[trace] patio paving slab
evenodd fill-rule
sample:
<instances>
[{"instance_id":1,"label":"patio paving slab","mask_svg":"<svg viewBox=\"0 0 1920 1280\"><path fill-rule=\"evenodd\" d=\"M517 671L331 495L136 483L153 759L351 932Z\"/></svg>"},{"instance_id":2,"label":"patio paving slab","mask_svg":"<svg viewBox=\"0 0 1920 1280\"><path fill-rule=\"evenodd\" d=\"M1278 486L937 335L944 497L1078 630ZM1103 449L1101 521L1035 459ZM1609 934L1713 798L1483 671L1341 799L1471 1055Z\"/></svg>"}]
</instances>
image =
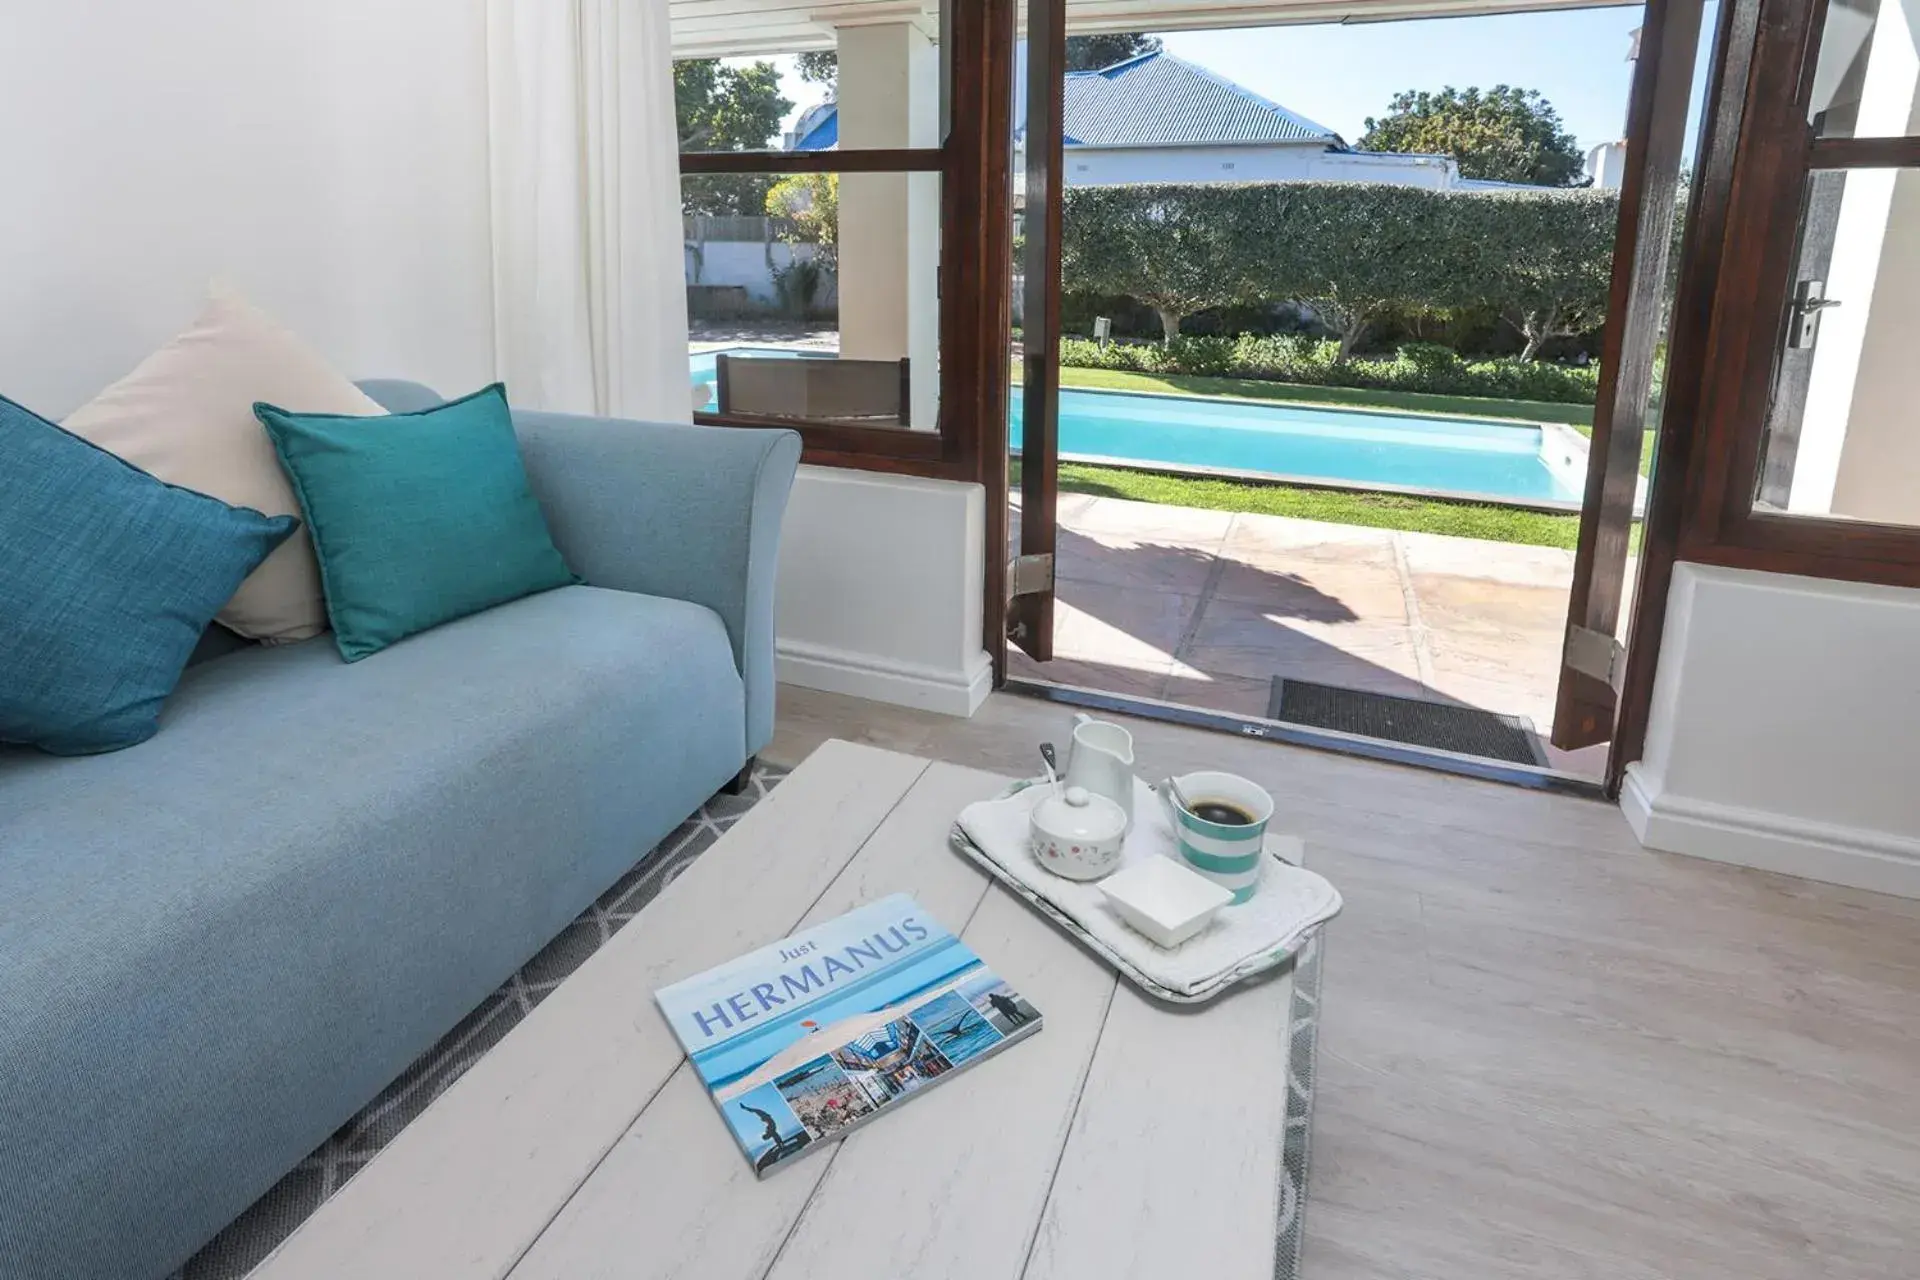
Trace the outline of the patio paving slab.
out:
<instances>
[{"instance_id":1,"label":"patio paving slab","mask_svg":"<svg viewBox=\"0 0 1920 1280\"><path fill-rule=\"evenodd\" d=\"M1125 586L1070 581L1058 583L1054 627L1056 656L1162 676L1168 671L1198 608L1198 598L1164 591L1144 591Z\"/></svg>"},{"instance_id":2,"label":"patio paving slab","mask_svg":"<svg viewBox=\"0 0 1920 1280\"><path fill-rule=\"evenodd\" d=\"M1290 566L1305 561L1340 563L1372 562L1392 564L1395 530L1342 525L1320 521L1256 513L1236 513L1221 550L1229 556L1251 564L1283 563Z\"/></svg>"},{"instance_id":3,"label":"patio paving slab","mask_svg":"<svg viewBox=\"0 0 1920 1280\"><path fill-rule=\"evenodd\" d=\"M1226 536L1235 518L1232 512L1173 506L1098 496L1080 510L1059 517L1062 526L1077 532L1115 534L1142 542L1199 545L1215 551Z\"/></svg>"},{"instance_id":4,"label":"patio paving slab","mask_svg":"<svg viewBox=\"0 0 1920 1280\"><path fill-rule=\"evenodd\" d=\"M1573 558L1569 551L1247 513L1227 513L1084 495L1072 509L1062 495L1055 662L1042 665L1016 655L1010 666L1016 674L1256 717L1265 714L1271 679L1278 675L1378 692L1451 701L1531 718L1544 735L1551 723ZM1548 751L1555 766L1597 774L1605 751Z\"/></svg>"},{"instance_id":5,"label":"patio paving slab","mask_svg":"<svg viewBox=\"0 0 1920 1280\"><path fill-rule=\"evenodd\" d=\"M1211 605L1239 604L1253 606L1278 617L1325 624L1390 624L1404 626L1409 622L1404 584L1393 564L1304 562L1289 570L1275 564L1259 568L1222 555L1213 588L1208 597Z\"/></svg>"},{"instance_id":6,"label":"patio paving slab","mask_svg":"<svg viewBox=\"0 0 1920 1280\"><path fill-rule=\"evenodd\" d=\"M1491 581L1554 589L1564 596L1572 582L1574 552L1560 548L1494 543L1456 536L1407 531L1398 533L1409 573Z\"/></svg>"},{"instance_id":7,"label":"patio paving slab","mask_svg":"<svg viewBox=\"0 0 1920 1280\"><path fill-rule=\"evenodd\" d=\"M1166 668L1151 670L1119 666L1062 656L1044 664L1036 662L1017 649L1009 649L1008 674L1014 678L1053 682L1132 697L1161 698L1168 679ZM1056 645L1056 654L1063 652Z\"/></svg>"},{"instance_id":8,"label":"patio paving slab","mask_svg":"<svg viewBox=\"0 0 1920 1280\"><path fill-rule=\"evenodd\" d=\"M1159 696L1164 700L1201 708L1250 717L1263 716L1270 697L1270 678L1264 679L1228 675L1220 673L1208 674L1198 672L1177 663L1175 670L1167 679Z\"/></svg>"},{"instance_id":9,"label":"patio paving slab","mask_svg":"<svg viewBox=\"0 0 1920 1280\"><path fill-rule=\"evenodd\" d=\"M1167 591L1199 597L1206 588L1218 560L1208 548L1195 544L1156 542L1108 532L1088 532L1062 527L1057 534L1055 570L1058 579Z\"/></svg>"},{"instance_id":10,"label":"patio paving slab","mask_svg":"<svg viewBox=\"0 0 1920 1280\"><path fill-rule=\"evenodd\" d=\"M1354 622L1331 627L1278 619L1261 612L1258 606L1215 601L1204 610L1190 640L1175 655L1183 665L1203 673L1261 678L1284 674L1336 683L1331 674L1344 673L1368 681L1360 687L1379 688L1372 676L1382 672L1392 675L1396 686L1402 678L1419 679L1419 665L1413 636L1403 624Z\"/></svg>"}]
</instances>

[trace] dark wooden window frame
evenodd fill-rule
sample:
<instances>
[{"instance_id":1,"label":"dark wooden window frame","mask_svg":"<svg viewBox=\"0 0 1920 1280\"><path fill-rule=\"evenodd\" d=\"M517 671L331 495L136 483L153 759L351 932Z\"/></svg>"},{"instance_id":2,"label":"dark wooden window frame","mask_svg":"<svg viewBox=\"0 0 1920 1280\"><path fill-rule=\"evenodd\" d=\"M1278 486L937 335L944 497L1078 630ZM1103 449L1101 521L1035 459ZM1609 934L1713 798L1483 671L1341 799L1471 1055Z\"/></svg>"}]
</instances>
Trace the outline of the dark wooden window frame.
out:
<instances>
[{"instance_id":1,"label":"dark wooden window frame","mask_svg":"<svg viewBox=\"0 0 1920 1280\"><path fill-rule=\"evenodd\" d=\"M694 414L696 424L726 427L788 427L802 434L804 463L985 483L992 501L996 469L1004 524L1012 252L1010 167L1015 0L973 0L946 5L943 38L949 63L949 132L940 147L829 151L682 152L681 174L938 173L942 177L939 312L939 419L935 431Z\"/></svg>"},{"instance_id":2,"label":"dark wooden window frame","mask_svg":"<svg viewBox=\"0 0 1920 1280\"><path fill-rule=\"evenodd\" d=\"M1755 509L1755 491L1796 261L1807 176L1815 171L1920 166L1920 137L1816 139L1807 120L1826 0L1735 0L1730 17L1743 46L1732 51L1744 74L1723 79L1721 93L1740 100L1721 104L1720 121L1734 116L1738 131L1724 188L1725 219L1717 249L1718 273L1705 347L1691 369L1676 364L1675 375L1699 379L1697 438L1689 460L1676 558L1718 565L1868 583L1920 587L1920 528Z\"/></svg>"}]
</instances>

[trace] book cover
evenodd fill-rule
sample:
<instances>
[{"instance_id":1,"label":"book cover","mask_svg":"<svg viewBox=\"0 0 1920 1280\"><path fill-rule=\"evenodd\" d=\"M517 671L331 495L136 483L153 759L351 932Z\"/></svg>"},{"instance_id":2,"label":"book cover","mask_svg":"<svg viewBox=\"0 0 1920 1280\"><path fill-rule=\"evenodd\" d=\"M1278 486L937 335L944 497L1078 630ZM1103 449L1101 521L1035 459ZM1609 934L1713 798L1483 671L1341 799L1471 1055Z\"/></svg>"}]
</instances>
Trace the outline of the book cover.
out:
<instances>
[{"instance_id":1,"label":"book cover","mask_svg":"<svg viewBox=\"0 0 1920 1280\"><path fill-rule=\"evenodd\" d=\"M906 894L877 901L656 992L657 1001L748 1160L760 1176L786 1160L815 1150L938 1082L1040 1029L1041 1014Z\"/></svg>"}]
</instances>

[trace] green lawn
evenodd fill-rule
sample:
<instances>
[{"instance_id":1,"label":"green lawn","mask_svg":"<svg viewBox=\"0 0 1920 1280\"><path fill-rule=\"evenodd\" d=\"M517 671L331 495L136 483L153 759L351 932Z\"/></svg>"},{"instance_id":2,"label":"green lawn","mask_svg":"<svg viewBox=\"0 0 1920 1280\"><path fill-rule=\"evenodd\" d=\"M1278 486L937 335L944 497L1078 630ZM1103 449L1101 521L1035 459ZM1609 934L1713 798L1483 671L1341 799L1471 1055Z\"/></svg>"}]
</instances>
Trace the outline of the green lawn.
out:
<instances>
[{"instance_id":1,"label":"green lawn","mask_svg":"<svg viewBox=\"0 0 1920 1280\"><path fill-rule=\"evenodd\" d=\"M1187 507L1299 517L1349 525L1446 534L1492 541L1572 549L1577 539L1578 518L1491 505L1451 502L1390 494L1364 493L1186 477L1077 463L1060 464L1060 490ZM1020 467L1017 459L1012 466L1017 485Z\"/></svg>"},{"instance_id":2,"label":"green lawn","mask_svg":"<svg viewBox=\"0 0 1920 1280\"><path fill-rule=\"evenodd\" d=\"M1500 506L1398 495L1172 476L1149 471L1075 463L1060 464L1060 490L1170 505L1288 516L1352 525L1444 534L1500 542L1572 549L1577 541L1579 518ZM1121 391L1325 404L1413 413L1564 423L1591 436L1591 406L1179 375L1155 375L1126 371L1061 367L1062 386ZM1652 437L1649 433L1640 468L1645 475L1651 457ZM1640 531L1636 524L1632 543L1637 549ZM1019 461L1012 463L1017 483Z\"/></svg>"},{"instance_id":3,"label":"green lawn","mask_svg":"<svg viewBox=\"0 0 1920 1280\"><path fill-rule=\"evenodd\" d=\"M1324 404L1405 412L1564 423L1590 431L1592 406L1373 389L1317 386L1246 379L1152 374L1062 366L1059 376L1064 387Z\"/></svg>"}]
</instances>

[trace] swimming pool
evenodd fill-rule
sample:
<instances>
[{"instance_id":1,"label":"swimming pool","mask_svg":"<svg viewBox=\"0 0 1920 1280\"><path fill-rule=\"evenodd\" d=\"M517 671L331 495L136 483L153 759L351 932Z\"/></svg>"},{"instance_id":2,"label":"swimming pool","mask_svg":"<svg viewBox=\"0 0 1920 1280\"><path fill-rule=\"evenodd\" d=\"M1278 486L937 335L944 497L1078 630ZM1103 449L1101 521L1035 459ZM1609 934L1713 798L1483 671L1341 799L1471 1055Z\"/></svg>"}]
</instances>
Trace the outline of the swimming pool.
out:
<instances>
[{"instance_id":1,"label":"swimming pool","mask_svg":"<svg viewBox=\"0 0 1920 1280\"><path fill-rule=\"evenodd\" d=\"M1197 470L1258 474L1361 488L1389 488L1522 504L1579 503L1583 481L1585 442L1569 429L1453 417L1391 414L1218 399L1067 389L1060 394L1059 448L1062 455ZM1014 398L1011 437L1017 448L1021 437L1021 404Z\"/></svg>"},{"instance_id":2,"label":"swimming pool","mask_svg":"<svg viewBox=\"0 0 1920 1280\"><path fill-rule=\"evenodd\" d=\"M1584 483L1585 441L1569 428L1445 416L1408 415L1209 398L1070 389L1060 394L1059 449L1064 458L1140 464L1152 468L1269 476L1342 486L1423 492L1526 505L1579 504ZM690 356L693 383L712 383L715 352ZM1017 450L1022 436L1021 401L1016 393L1011 407L1010 442ZM829 354L754 347L727 348L729 353L790 356Z\"/></svg>"}]
</instances>

